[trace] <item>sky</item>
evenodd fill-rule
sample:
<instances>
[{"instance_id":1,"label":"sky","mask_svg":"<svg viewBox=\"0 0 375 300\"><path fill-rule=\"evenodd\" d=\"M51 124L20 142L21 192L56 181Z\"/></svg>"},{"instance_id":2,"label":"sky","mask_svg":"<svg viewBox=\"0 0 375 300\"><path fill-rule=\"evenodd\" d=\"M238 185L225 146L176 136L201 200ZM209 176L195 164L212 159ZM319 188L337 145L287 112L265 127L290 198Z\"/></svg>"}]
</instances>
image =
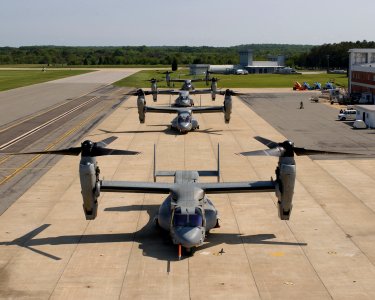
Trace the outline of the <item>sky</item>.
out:
<instances>
[{"instance_id":1,"label":"sky","mask_svg":"<svg viewBox=\"0 0 375 300\"><path fill-rule=\"evenodd\" d=\"M139 45L156 46L230 46L255 43L298 44L309 44L316 45L346 41L375 41L375 0L369 0L316 0L312 1L292 0L157 0L0 0L0 46L10 46L14 47L36 45L89 46L135 46Z\"/></svg>"}]
</instances>

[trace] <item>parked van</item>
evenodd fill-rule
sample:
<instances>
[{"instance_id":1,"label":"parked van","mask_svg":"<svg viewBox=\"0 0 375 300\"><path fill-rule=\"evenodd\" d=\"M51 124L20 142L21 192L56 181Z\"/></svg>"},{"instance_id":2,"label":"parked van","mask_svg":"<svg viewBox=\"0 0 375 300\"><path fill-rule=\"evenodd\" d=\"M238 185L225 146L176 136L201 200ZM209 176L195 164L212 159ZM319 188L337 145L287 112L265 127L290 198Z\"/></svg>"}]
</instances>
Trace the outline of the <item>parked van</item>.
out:
<instances>
[{"instance_id":1,"label":"parked van","mask_svg":"<svg viewBox=\"0 0 375 300\"><path fill-rule=\"evenodd\" d=\"M341 121L350 120L356 120L357 111L353 109L348 109L350 110L345 110L341 113L338 115L338 119Z\"/></svg>"}]
</instances>

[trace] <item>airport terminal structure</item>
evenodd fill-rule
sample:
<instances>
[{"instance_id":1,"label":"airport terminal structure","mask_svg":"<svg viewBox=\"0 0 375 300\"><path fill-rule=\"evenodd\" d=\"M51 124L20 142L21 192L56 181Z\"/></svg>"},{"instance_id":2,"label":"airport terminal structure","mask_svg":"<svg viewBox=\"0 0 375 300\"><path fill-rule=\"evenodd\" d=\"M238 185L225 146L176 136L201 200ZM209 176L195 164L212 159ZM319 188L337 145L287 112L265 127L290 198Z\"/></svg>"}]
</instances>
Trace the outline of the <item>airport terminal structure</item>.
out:
<instances>
[{"instance_id":1,"label":"airport terminal structure","mask_svg":"<svg viewBox=\"0 0 375 300\"><path fill-rule=\"evenodd\" d=\"M349 49L349 94L361 94L367 98L368 103L374 103L375 97L375 49Z\"/></svg>"}]
</instances>

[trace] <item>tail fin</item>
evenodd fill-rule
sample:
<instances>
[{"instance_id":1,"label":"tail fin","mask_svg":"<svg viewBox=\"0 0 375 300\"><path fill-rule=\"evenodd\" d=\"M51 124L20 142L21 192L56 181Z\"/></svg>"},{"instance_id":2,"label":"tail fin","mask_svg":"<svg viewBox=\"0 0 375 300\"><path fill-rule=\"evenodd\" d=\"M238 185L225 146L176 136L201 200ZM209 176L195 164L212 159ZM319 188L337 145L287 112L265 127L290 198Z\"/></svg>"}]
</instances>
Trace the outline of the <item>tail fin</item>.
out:
<instances>
[{"instance_id":1,"label":"tail fin","mask_svg":"<svg viewBox=\"0 0 375 300\"><path fill-rule=\"evenodd\" d=\"M156 178L162 176L175 176L176 171L156 171L156 144L154 144L154 151L153 168L153 176L154 182L156 182Z\"/></svg>"},{"instance_id":2,"label":"tail fin","mask_svg":"<svg viewBox=\"0 0 375 300\"><path fill-rule=\"evenodd\" d=\"M218 142L217 155L217 170L200 170L196 171L199 175L200 176L213 176L217 177L217 181L220 182L220 145ZM156 182L156 178L159 177L163 177L167 176L172 177L176 175L176 171L156 171L156 146L154 143L154 149L153 170L153 174L154 182Z\"/></svg>"}]
</instances>

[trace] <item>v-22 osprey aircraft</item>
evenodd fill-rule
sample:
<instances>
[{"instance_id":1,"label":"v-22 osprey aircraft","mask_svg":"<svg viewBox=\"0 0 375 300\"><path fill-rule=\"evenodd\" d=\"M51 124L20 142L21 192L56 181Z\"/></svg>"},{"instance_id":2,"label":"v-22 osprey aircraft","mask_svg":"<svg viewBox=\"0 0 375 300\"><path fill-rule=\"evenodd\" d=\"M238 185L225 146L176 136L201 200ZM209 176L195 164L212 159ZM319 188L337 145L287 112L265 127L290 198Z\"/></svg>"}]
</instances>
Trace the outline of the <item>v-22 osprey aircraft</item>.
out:
<instances>
[{"instance_id":1,"label":"v-22 osprey aircraft","mask_svg":"<svg viewBox=\"0 0 375 300\"><path fill-rule=\"evenodd\" d=\"M210 113L223 112L224 114L225 123L229 123L231 115L232 109L232 100L231 96L235 94L233 93L224 94L224 102L223 106L194 107L171 107L167 106L163 107L162 106L156 107L146 106L145 96L147 93L142 90L137 90L136 95L138 96L137 101L137 105L140 123L145 123L145 117L147 112L158 113L177 113L177 117L174 118L171 123L171 127L175 129L181 133L186 133L195 129L199 129L199 124L197 120L192 117L193 113Z\"/></svg>"},{"instance_id":2,"label":"v-22 osprey aircraft","mask_svg":"<svg viewBox=\"0 0 375 300\"><path fill-rule=\"evenodd\" d=\"M6 154L46 154L77 155L81 153L81 157L79 165L79 174L84 213L87 220L92 220L97 217L98 205L98 199L101 192L138 193L166 194L167 196L160 206L155 220L157 225L168 232L174 244L178 245L178 258L181 259L183 247L189 254L195 248L203 244L207 234L210 230L219 226L218 212L213 203L207 196L211 194L228 193L275 192L277 199L278 215L281 220L290 220L296 175L296 166L294 155L333 154L349 154L351 153L332 152L295 147L291 141L286 141L279 143L260 137L254 138L269 148L265 150L259 150L237 153L244 156L275 156L279 158L275 173L277 178L266 181L220 182L220 154L218 145L217 170L173 171L156 171L156 153L154 145L154 182L119 181L103 180L99 179L100 171L96 160L96 156L111 155L134 155L140 153L135 151L109 149L105 147L118 137L110 137L102 141L95 143L88 140L83 142L80 147L73 147L66 149ZM156 178L160 176L174 176L174 183L166 183L156 182ZM217 182L207 183L199 182L199 176L217 176Z\"/></svg>"}]
</instances>

